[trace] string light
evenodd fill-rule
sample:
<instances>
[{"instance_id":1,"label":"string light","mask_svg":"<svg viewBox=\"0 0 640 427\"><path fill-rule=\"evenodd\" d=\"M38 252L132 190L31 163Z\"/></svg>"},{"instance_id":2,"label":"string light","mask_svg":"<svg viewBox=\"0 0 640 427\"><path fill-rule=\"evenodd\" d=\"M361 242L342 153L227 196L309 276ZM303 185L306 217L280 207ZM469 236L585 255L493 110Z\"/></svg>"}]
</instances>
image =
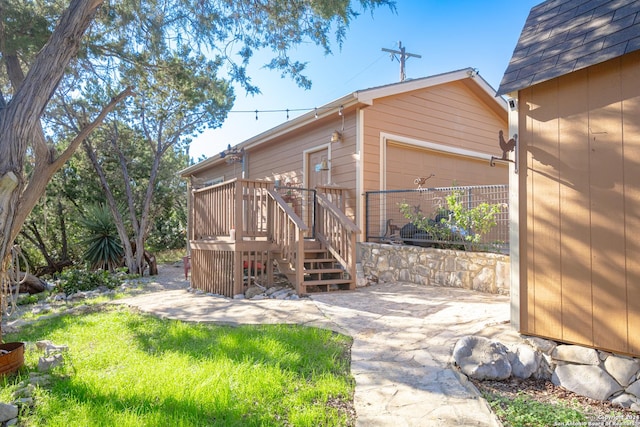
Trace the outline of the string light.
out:
<instances>
[{"instance_id":1,"label":"string light","mask_svg":"<svg viewBox=\"0 0 640 427\"><path fill-rule=\"evenodd\" d=\"M318 118L319 111L333 110L337 107L314 107L312 108L302 108L292 109L288 108L284 109L277 109L257 110L259 109L251 110L232 110L228 113L250 113L255 115L255 119L258 120L259 118L259 114L270 113L285 113L288 121L290 117L290 113L297 112L305 112L314 111L315 118ZM341 116L343 113L344 106L340 105L338 113Z\"/></svg>"}]
</instances>

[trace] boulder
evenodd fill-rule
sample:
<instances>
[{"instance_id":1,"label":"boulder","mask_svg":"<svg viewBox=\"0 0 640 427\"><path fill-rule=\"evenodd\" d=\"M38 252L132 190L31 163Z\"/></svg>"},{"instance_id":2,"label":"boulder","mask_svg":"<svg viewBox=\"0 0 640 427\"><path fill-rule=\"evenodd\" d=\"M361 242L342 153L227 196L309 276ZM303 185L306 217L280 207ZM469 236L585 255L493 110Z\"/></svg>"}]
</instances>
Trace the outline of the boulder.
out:
<instances>
[{"instance_id":1,"label":"boulder","mask_svg":"<svg viewBox=\"0 0 640 427\"><path fill-rule=\"evenodd\" d=\"M511 376L512 368L507 356L508 351L507 347L500 343L486 338L475 336L467 336L460 339L456 344L453 351L453 359L465 375L477 379L503 380Z\"/></svg>"},{"instance_id":2,"label":"boulder","mask_svg":"<svg viewBox=\"0 0 640 427\"><path fill-rule=\"evenodd\" d=\"M15 404L0 403L0 423L3 423L9 420L16 418L18 415L18 408Z\"/></svg>"},{"instance_id":3,"label":"boulder","mask_svg":"<svg viewBox=\"0 0 640 427\"><path fill-rule=\"evenodd\" d=\"M531 346L525 344L521 344L511 349L508 354L508 359L511 365L512 371L512 375L518 378L527 379L537 371L539 367L541 357L539 353L534 350Z\"/></svg>"},{"instance_id":4,"label":"boulder","mask_svg":"<svg viewBox=\"0 0 640 427\"><path fill-rule=\"evenodd\" d=\"M640 398L640 380L637 380L631 384L625 389L627 393L629 393L639 398Z\"/></svg>"},{"instance_id":5,"label":"boulder","mask_svg":"<svg viewBox=\"0 0 640 427\"><path fill-rule=\"evenodd\" d=\"M552 376L552 383L574 392L579 395L602 401L606 400L611 396L624 389L606 371L598 366L590 365L580 365L567 364L557 366Z\"/></svg>"},{"instance_id":6,"label":"boulder","mask_svg":"<svg viewBox=\"0 0 640 427\"><path fill-rule=\"evenodd\" d=\"M596 350L593 349L575 345L558 345L552 352L552 357L557 360L586 365L598 365L600 361Z\"/></svg>"},{"instance_id":7,"label":"boulder","mask_svg":"<svg viewBox=\"0 0 640 427\"><path fill-rule=\"evenodd\" d=\"M629 386L635 379L637 373L640 368L640 361L627 357L611 355L604 360L604 366L606 370L618 383L624 387Z\"/></svg>"}]
</instances>

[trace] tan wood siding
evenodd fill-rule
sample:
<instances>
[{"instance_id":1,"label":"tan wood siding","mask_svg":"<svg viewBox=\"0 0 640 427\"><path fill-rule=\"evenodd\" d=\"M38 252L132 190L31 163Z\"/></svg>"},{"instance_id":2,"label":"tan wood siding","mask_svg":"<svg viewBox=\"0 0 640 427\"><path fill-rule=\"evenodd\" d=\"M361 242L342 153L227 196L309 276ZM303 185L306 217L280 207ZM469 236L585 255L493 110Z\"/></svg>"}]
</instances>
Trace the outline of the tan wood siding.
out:
<instances>
[{"instance_id":1,"label":"tan wood siding","mask_svg":"<svg viewBox=\"0 0 640 427\"><path fill-rule=\"evenodd\" d=\"M302 185L304 181L304 151L311 150L330 144L330 181L322 184L334 184L343 188L355 189L356 177L356 166L354 157L356 128L355 121L355 111L345 113L344 128L342 141L330 143L331 134L336 130L342 131L342 119L337 113L326 119L320 120L317 125L304 127L304 132L296 132L269 144L264 144L250 151L247 168L250 179L262 179L273 181L280 178L282 185L288 180L295 184ZM346 199L347 214L353 219L355 214L355 191L348 191ZM323 180L326 180L327 173L323 172ZM313 172L314 165L307 165Z\"/></svg>"},{"instance_id":2,"label":"tan wood siding","mask_svg":"<svg viewBox=\"0 0 640 427\"><path fill-rule=\"evenodd\" d=\"M363 187L365 191L380 189L380 162L388 159L380 159L380 141L382 133L400 136L451 147L456 147L487 154L501 155L498 143L498 130L508 130L507 113L499 114L492 108L487 106L495 101L482 97L462 82L454 82L446 84L439 85L405 94L375 100L374 104L364 110L364 120ZM507 183L508 179L506 169L498 168L504 172L501 180L492 184ZM387 170L391 171L394 167L387 163ZM405 188L413 188L413 182ZM446 187L452 184L448 181Z\"/></svg>"},{"instance_id":3,"label":"tan wood siding","mask_svg":"<svg viewBox=\"0 0 640 427\"><path fill-rule=\"evenodd\" d=\"M521 270L521 332L622 353L640 355L640 341L637 332L640 325L640 304L637 299L640 288L640 244L637 237L640 223L640 53L635 53L519 91L520 115L520 141L523 164L520 199L526 212L521 216L521 260L526 263Z\"/></svg>"},{"instance_id":4,"label":"tan wood siding","mask_svg":"<svg viewBox=\"0 0 640 427\"><path fill-rule=\"evenodd\" d=\"M455 185L463 186L470 185L485 185L504 184L507 178L507 171L506 166L502 164L491 167L488 161L480 159L450 154L394 142L390 140L387 147L387 163L386 188L390 190L397 189L408 189L417 187L413 180L419 177L428 177L432 174L436 175L428 179L424 185L426 187L447 187Z\"/></svg>"},{"instance_id":5,"label":"tan wood siding","mask_svg":"<svg viewBox=\"0 0 640 427\"><path fill-rule=\"evenodd\" d=\"M626 185L624 194L625 212L624 220L626 243L626 277L627 293L626 297L628 326L629 354L640 354L640 299L640 239L638 235L640 231L640 185ZM621 92L625 95L622 101L622 109L624 152L624 183L640 183L640 121L640 68L638 64L640 55L629 55L621 59ZM636 143L631 143L635 139Z\"/></svg>"}]
</instances>

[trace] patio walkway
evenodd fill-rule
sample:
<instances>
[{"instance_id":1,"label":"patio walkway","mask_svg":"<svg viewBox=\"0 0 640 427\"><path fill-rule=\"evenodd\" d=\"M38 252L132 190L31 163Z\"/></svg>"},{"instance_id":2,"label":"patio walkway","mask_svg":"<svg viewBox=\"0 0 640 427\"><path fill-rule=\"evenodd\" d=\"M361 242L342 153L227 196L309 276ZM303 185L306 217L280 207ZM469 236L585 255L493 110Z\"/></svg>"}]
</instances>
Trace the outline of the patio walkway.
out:
<instances>
[{"instance_id":1,"label":"patio walkway","mask_svg":"<svg viewBox=\"0 0 640 427\"><path fill-rule=\"evenodd\" d=\"M449 366L451 351L459 337L471 334L500 338L503 342L517 339L507 324L509 317L508 297L448 288L429 287L403 283L381 284L348 292L318 294L301 300L232 300L187 292L188 281L182 280L184 288L154 292L116 301L162 317L190 321L229 324L291 323L326 328L350 335L354 340L352 348L352 374L356 380L355 405L358 426L501 426L483 398Z\"/></svg>"}]
</instances>

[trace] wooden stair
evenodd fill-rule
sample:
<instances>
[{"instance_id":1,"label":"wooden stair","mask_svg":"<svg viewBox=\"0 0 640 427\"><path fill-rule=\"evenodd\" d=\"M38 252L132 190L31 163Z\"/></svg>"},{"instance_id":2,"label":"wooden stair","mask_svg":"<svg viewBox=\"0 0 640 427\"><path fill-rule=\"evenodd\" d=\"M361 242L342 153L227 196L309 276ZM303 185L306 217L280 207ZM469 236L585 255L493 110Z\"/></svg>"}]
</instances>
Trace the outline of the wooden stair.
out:
<instances>
[{"instance_id":1,"label":"wooden stair","mask_svg":"<svg viewBox=\"0 0 640 427\"><path fill-rule=\"evenodd\" d=\"M304 259L303 263L304 267L304 278L298 289L299 294L306 295L311 293L326 292L355 289L355 278L350 278L348 274L331 254L319 241L313 240L305 240ZM282 261L276 256L281 273L285 274L292 283L295 283L296 275L289 264Z\"/></svg>"}]
</instances>

